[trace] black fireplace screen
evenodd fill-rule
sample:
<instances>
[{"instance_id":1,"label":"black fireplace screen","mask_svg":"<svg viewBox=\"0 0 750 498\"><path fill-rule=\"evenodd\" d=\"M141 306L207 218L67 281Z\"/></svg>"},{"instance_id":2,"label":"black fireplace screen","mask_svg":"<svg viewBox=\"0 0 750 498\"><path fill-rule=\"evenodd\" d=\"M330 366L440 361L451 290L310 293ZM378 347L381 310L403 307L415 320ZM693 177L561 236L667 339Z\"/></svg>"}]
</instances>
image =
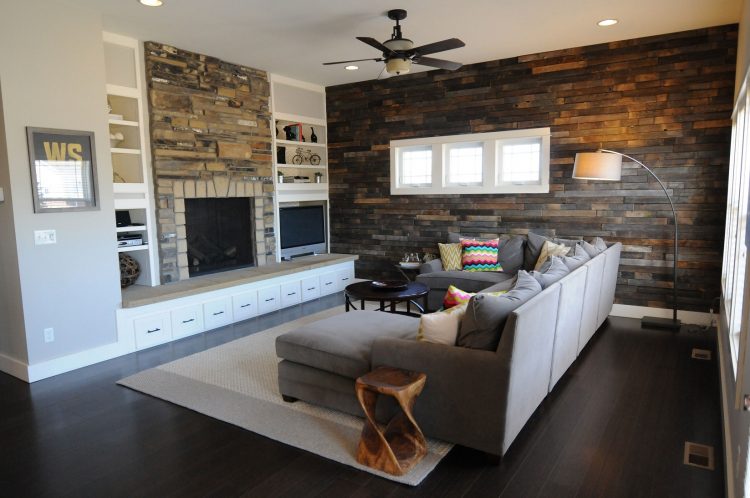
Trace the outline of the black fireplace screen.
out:
<instances>
[{"instance_id":1,"label":"black fireplace screen","mask_svg":"<svg viewBox=\"0 0 750 498\"><path fill-rule=\"evenodd\" d=\"M190 277L255 265L253 234L252 198L207 198L205 199L185 199L186 221L187 254Z\"/></svg>"}]
</instances>

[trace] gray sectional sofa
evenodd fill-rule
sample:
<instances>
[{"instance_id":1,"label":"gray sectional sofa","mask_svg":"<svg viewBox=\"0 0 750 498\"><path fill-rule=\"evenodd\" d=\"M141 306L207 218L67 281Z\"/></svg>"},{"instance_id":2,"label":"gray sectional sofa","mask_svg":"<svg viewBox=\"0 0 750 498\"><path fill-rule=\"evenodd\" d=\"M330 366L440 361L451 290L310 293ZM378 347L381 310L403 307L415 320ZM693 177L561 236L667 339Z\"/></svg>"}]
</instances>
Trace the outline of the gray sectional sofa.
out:
<instances>
[{"instance_id":1,"label":"gray sectional sofa","mask_svg":"<svg viewBox=\"0 0 750 498\"><path fill-rule=\"evenodd\" d=\"M350 312L313 323L279 337L276 344L279 363L279 389L286 401L301 400L362 416L354 391L354 379L378 366L385 365L427 373L427 383L415 406L414 415L426 435L483 451L498 457L504 455L529 418L581 352L611 311L617 278L621 247L617 242L558 281L552 283L512 312L506 321L496 351L490 351L422 342L415 340L420 319L402 315L370 311ZM385 419L393 408L386 400L378 406L378 417Z\"/></svg>"}]
</instances>

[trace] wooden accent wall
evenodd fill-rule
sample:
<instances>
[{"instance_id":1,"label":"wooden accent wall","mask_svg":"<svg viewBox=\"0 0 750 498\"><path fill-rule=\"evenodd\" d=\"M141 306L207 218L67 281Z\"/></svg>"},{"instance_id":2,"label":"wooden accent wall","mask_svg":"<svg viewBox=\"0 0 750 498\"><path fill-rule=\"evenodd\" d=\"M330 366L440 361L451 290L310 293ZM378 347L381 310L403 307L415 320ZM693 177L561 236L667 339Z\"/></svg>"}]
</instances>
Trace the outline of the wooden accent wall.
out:
<instances>
[{"instance_id":1,"label":"wooden accent wall","mask_svg":"<svg viewBox=\"0 0 750 498\"><path fill-rule=\"evenodd\" d=\"M737 25L731 25L537 54L465 66L456 72L434 71L327 88L332 251L359 254L358 277L395 276L393 265L404 252L437 252L437 242L446 241L449 230L469 234L525 233L531 228L565 237L596 236L624 243L616 299L619 304L671 307L672 228L670 207L658 184L642 169L626 162L621 183L574 181L571 175L575 153L603 147L631 154L652 168L667 186L676 203L680 226L679 309L707 311L711 300L719 295L725 216L737 34ZM551 127L551 185L549 194L394 196L389 195L389 140L484 132L536 127ZM451 52L439 55L451 59Z\"/></svg>"}]
</instances>

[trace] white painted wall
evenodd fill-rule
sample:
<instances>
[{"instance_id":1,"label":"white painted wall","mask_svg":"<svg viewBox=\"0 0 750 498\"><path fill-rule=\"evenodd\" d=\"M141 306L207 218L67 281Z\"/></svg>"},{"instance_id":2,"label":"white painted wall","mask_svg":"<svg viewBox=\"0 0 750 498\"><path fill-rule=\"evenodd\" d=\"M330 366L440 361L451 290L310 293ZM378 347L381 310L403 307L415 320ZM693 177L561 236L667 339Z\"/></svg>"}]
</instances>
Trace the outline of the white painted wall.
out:
<instances>
[{"instance_id":1,"label":"white painted wall","mask_svg":"<svg viewBox=\"0 0 750 498\"><path fill-rule=\"evenodd\" d=\"M26 363L28 359L26 345L22 307L20 279L17 263L17 254L12 202L12 193L10 187L10 175L4 125L2 100L0 97L0 186L3 190L5 200L0 205L0 354L10 359ZM2 93L2 81L0 81L0 96Z\"/></svg>"},{"instance_id":2,"label":"white painted wall","mask_svg":"<svg viewBox=\"0 0 750 498\"><path fill-rule=\"evenodd\" d=\"M0 342L0 349L32 365L117 341L115 311L120 301L118 260L115 248L115 226L106 112L105 76L101 18L83 8L57 0L28 0L21 2L4 2L0 19L0 76L7 155L7 163L0 156L0 186L9 187L12 204L0 205L0 237L14 230L27 357L23 354L14 332ZM100 210L86 212L34 214L29 163L25 131L26 126L95 131ZM0 263L10 268L0 281L0 299L9 298L8 311L13 327L20 311L14 278L12 240L10 236L0 244ZM57 245L35 246L33 232L41 229L57 230ZM56 341L44 343L43 329L47 327L54 327Z\"/></svg>"}]
</instances>

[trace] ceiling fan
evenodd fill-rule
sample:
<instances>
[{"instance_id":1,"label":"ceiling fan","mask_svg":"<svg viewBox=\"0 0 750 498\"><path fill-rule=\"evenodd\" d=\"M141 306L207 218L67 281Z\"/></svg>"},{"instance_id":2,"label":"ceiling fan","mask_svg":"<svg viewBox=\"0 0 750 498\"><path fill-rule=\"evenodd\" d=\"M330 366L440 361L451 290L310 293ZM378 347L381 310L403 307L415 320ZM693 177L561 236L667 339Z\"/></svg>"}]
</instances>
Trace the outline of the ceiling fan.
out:
<instances>
[{"instance_id":1,"label":"ceiling fan","mask_svg":"<svg viewBox=\"0 0 750 498\"><path fill-rule=\"evenodd\" d=\"M381 51L383 57L323 63L323 65L330 65L373 60L386 63L385 71L390 74L404 74L410 71L411 63L449 70L455 70L463 67L461 63L428 57L426 55L458 48L465 46L464 42L456 38L452 38L418 47L414 47L413 41L402 36L400 21L407 17L407 10L400 9L388 10L387 16L396 22L390 39L381 43L371 37L357 37L357 39Z\"/></svg>"}]
</instances>

